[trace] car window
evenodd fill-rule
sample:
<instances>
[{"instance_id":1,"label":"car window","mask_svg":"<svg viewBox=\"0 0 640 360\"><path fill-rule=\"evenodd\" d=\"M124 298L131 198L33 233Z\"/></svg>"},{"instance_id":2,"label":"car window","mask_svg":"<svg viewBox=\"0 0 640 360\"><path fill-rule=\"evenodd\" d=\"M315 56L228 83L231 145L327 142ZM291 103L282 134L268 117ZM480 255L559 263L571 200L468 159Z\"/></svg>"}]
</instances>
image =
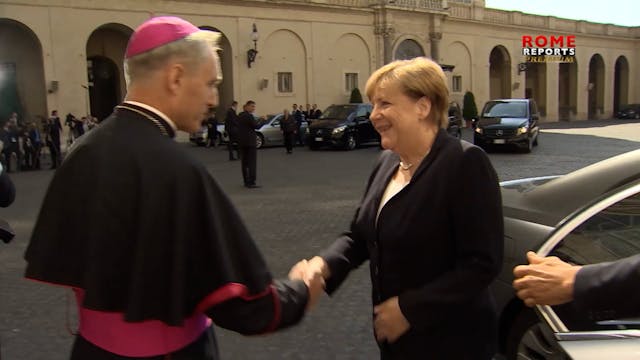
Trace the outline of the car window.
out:
<instances>
[{"instance_id":1,"label":"car window","mask_svg":"<svg viewBox=\"0 0 640 360\"><path fill-rule=\"evenodd\" d=\"M513 102L501 101L491 101L486 104L483 113L483 117L505 117L522 118L527 116L527 103L522 101Z\"/></svg>"},{"instance_id":2,"label":"car window","mask_svg":"<svg viewBox=\"0 0 640 360\"><path fill-rule=\"evenodd\" d=\"M640 253L640 193L636 193L612 205L590 217L572 231L549 253L573 264L583 265L617 260ZM584 331L625 329L640 329L640 324L613 325L608 322L594 322L588 319L588 314L577 314L571 304L551 307L570 331Z\"/></svg>"},{"instance_id":3,"label":"car window","mask_svg":"<svg viewBox=\"0 0 640 360\"><path fill-rule=\"evenodd\" d=\"M330 105L323 113L319 119L346 119L353 113L356 108L356 105Z\"/></svg>"},{"instance_id":4,"label":"car window","mask_svg":"<svg viewBox=\"0 0 640 360\"><path fill-rule=\"evenodd\" d=\"M459 106L455 103L451 103L449 107L449 111L448 115L457 117L459 115L460 111Z\"/></svg>"},{"instance_id":5,"label":"car window","mask_svg":"<svg viewBox=\"0 0 640 360\"><path fill-rule=\"evenodd\" d=\"M537 104L533 101L531 101L530 104L530 114L536 114L538 113Z\"/></svg>"},{"instance_id":6,"label":"car window","mask_svg":"<svg viewBox=\"0 0 640 360\"><path fill-rule=\"evenodd\" d=\"M368 111L367 107L361 106L363 107L359 107L357 113L356 112L356 117L363 117L367 118L368 116L369 111Z\"/></svg>"}]
</instances>

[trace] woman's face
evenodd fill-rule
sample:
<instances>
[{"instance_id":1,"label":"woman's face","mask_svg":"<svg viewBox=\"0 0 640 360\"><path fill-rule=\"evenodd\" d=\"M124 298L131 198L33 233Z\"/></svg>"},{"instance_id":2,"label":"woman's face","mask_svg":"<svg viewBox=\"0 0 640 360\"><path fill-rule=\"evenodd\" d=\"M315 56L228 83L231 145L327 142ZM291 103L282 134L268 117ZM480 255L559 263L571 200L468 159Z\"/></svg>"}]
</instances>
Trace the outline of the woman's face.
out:
<instances>
[{"instance_id":1,"label":"woman's face","mask_svg":"<svg viewBox=\"0 0 640 360\"><path fill-rule=\"evenodd\" d=\"M370 118L375 129L380 134L382 147L397 152L403 152L403 149L410 146L421 139L420 135L427 129L427 117L431 108L430 101L425 97L416 100L406 95L401 91L400 87L392 83L384 83L376 88L372 99L373 111Z\"/></svg>"}]
</instances>

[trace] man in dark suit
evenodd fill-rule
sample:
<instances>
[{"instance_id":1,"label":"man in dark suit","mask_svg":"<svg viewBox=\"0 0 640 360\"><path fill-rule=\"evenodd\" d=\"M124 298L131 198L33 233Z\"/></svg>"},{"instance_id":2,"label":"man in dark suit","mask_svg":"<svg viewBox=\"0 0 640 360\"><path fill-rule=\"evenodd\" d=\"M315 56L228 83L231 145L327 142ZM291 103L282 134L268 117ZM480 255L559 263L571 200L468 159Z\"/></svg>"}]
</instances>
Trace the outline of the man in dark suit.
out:
<instances>
[{"instance_id":1,"label":"man in dark suit","mask_svg":"<svg viewBox=\"0 0 640 360\"><path fill-rule=\"evenodd\" d=\"M47 125L45 129L46 143L50 151L52 164L50 169L55 169L61 164L60 134L62 130L62 126L58 115L57 110L52 110L51 116L48 120Z\"/></svg>"},{"instance_id":2,"label":"man in dark suit","mask_svg":"<svg viewBox=\"0 0 640 360\"><path fill-rule=\"evenodd\" d=\"M527 255L530 264L517 266L514 270L515 279L513 284L518 296L529 306L540 305L557 305L571 302L582 311L589 313L591 319L600 320L636 316L640 315L640 286L640 254L613 262L578 266L569 264L556 257L541 257L530 251Z\"/></svg>"},{"instance_id":3,"label":"man in dark suit","mask_svg":"<svg viewBox=\"0 0 640 360\"><path fill-rule=\"evenodd\" d=\"M228 140L227 146L229 154L229 161L235 160L239 157L237 140L238 122L237 108L238 102L233 100L231 107L227 111L225 119L225 130L228 135ZM234 149L236 153L236 156L234 156Z\"/></svg>"},{"instance_id":4,"label":"man in dark suit","mask_svg":"<svg viewBox=\"0 0 640 360\"><path fill-rule=\"evenodd\" d=\"M242 174L244 182L244 186L248 188L256 188L260 187L256 183L256 170L257 156L256 137L255 130L257 126L257 123L253 115L256 107L256 103L250 99L244 106L243 111L238 116L238 140Z\"/></svg>"},{"instance_id":5,"label":"man in dark suit","mask_svg":"<svg viewBox=\"0 0 640 360\"><path fill-rule=\"evenodd\" d=\"M304 117L303 112L298 108L297 104L293 104L291 114L295 120L297 125L297 140L299 145L303 146L304 144L304 137L301 131L302 121L303 123Z\"/></svg>"}]
</instances>

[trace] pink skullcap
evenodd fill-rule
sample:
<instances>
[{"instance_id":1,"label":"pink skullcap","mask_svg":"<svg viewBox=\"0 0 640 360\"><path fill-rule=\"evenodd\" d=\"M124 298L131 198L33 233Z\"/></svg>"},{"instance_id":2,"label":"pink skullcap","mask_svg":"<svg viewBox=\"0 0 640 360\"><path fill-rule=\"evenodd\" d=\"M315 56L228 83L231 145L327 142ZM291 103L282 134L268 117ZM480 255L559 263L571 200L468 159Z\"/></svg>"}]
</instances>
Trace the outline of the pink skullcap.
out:
<instances>
[{"instance_id":1,"label":"pink skullcap","mask_svg":"<svg viewBox=\"0 0 640 360\"><path fill-rule=\"evenodd\" d=\"M137 28L129 40L125 55L125 59L138 55L174 41L180 40L193 33L200 31L200 29L187 21L178 17L168 16L163 16L159 17L153 17L146 21Z\"/></svg>"}]
</instances>

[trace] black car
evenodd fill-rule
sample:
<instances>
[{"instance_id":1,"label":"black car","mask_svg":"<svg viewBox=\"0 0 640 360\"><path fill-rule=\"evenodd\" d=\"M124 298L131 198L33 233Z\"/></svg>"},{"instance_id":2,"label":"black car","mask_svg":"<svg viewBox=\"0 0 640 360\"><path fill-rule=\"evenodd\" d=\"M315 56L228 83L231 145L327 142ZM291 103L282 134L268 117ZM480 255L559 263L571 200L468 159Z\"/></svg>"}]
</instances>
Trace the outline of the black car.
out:
<instances>
[{"instance_id":1,"label":"black car","mask_svg":"<svg viewBox=\"0 0 640 360\"><path fill-rule=\"evenodd\" d=\"M459 105L455 102L451 101L449 105L448 116L448 125L447 130L449 134L459 139L461 138L461 131L463 118L462 117L462 112Z\"/></svg>"},{"instance_id":2,"label":"black car","mask_svg":"<svg viewBox=\"0 0 640 360\"><path fill-rule=\"evenodd\" d=\"M365 143L380 142L380 136L374 128L369 118L372 111L372 104L361 103L356 104L330 105L322 114L320 118L312 121L308 128L307 141L310 149L313 150L326 146L351 150Z\"/></svg>"},{"instance_id":3,"label":"black car","mask_svg":"<svg viewBox=\"0 0 640 360\"><path fill-rule=\"evenodd\" d=\"M616 118L623 119L640 119L640 104L627 104L629 105L624 105L620 107L620 109L616 114Z\"/></svg>"},{"instance_id":4,"label":"black car","mask_svg":"<svg viewBox=\"0 0 640 360\"><path fill-rule=\"evenodd\" d=\"M640 253L640 149L593 164L566 175L501 182L504 222L504 261L502 271L492 286L500 316L500 350L507 359L637 359L640 346L640 319L616 319L598 322L591 320L592 314L578 313L570 303L559 306L539 306L535 310L525 306L512 289L513 269L516 265L527 263L526 252L532 250L542 256L553 255L567 262L580 265L613 261Z\"/></svg>"},{"instance_id":5,"label":"black car","mask_svg":"<svg viewBox=\"0 0 640 360\"><path fill-rule=\"evenodd\" d=\"M531 152L533 146L538 145L539 125L538 127L539 115L536 103L533 99L501 99L488 101L485 105L476 124L474 134L474 144L475 144L485 149L491 146L496 146L515 145L527 152Z\"/></svg>"}]
</instances>

